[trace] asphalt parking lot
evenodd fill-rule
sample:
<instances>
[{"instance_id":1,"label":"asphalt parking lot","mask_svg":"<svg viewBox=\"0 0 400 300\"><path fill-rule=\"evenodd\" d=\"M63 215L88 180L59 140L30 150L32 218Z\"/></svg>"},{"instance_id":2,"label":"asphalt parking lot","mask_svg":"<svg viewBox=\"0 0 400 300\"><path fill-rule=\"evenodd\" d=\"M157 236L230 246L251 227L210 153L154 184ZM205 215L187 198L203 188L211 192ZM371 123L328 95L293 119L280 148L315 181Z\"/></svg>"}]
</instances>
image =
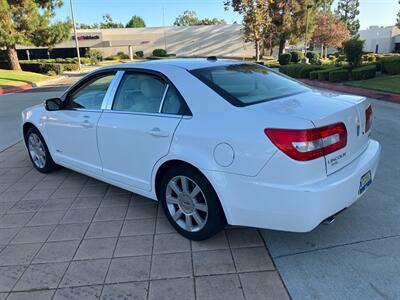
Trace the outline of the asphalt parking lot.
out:
<instances>
[{"instance_id":1,"label":"asphalt parking lot","mask_svg":"<svg viewBox=\"0 0 400 300\"><path fill-rule=\"evenodd\" d=\"M400 105L382 101L372 100L374 112L373 137L382 144L382 153L380 165L374 182L369 190L360 200L338 217L334 223L328 226L322 225L313 231L305 234L280 232L276 231L262 231L268 247L292 299L400 299L400 154Z\"/></svg>"}]
</instances>

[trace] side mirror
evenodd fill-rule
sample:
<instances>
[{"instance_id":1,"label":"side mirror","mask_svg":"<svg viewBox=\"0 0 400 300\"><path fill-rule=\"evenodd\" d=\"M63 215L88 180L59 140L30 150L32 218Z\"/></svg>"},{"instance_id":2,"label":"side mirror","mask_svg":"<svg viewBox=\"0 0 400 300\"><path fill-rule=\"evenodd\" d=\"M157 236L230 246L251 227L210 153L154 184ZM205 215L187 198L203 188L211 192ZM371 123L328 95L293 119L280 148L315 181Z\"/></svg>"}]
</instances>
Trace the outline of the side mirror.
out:
<instances>
[{"instance_id":1,"label":"side mirror","mask_svg":"<svg viewBox=\"0 0 400 300\"><path fill-rule=\"evenodd\" d=\"M59 98L53 98L45 100L45 106L46 110L51 111L56 111L62 109L62 105L63 103L61 99Z\"/></svg>"}]
</instances>

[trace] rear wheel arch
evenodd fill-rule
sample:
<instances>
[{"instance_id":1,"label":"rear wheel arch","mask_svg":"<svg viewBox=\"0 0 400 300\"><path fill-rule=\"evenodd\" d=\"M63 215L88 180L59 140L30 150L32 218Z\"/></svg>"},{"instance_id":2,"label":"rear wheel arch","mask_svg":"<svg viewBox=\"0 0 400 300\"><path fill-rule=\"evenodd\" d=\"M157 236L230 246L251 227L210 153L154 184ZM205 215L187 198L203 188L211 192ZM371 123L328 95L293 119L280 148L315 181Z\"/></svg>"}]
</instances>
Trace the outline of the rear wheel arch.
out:
<instances>
[{"instance_id":1,"label":"rear wheel arch","mask_svg":"<svg viewBox=\"0 0 400 300\"><path fill-rule=\"evenodd\" d=\"M170 160L163 163L157 170L154 183L155 185L155 192L158 200L159 198L160 200L160 192L161 182L163 177L167 170L177 166L184 166L191 169L200 174L206 179L213 189L219 200L219 204L224 214L225 220L226 221L227 220L225 211L223 208L223 206L218 194L213 185L204 173L198 168L192 164L189 163L182 160L174 159L175 160Z\"/></svg>"}]
</instances>

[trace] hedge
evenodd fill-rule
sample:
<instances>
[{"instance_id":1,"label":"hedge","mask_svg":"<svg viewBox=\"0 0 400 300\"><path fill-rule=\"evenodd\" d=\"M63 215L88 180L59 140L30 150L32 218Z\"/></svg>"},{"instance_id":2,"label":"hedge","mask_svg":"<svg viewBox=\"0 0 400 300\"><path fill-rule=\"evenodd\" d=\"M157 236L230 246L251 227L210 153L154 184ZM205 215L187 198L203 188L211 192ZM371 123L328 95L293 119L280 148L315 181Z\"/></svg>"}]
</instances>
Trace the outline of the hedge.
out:
<instances>
[{"instance_id":1,"label":"hedge","mask_svg":"<svg viewBox=\"0 0 400 300\"><path fill-rule=\"evenodd\" d=\"M144 57L144 52L142 51L136 51L135 53L137 57L142 58Z\"/></svg>"},{"instance_id":2,"label":"hedge","mask_svg":"<svg viewBox=\"0 0 400 300\"><path fill-rule=\"evenodd\" d=\"M369 65L354 69L351 72L351 79L354 80L364 80L368 79L373 78L376 76L376 70L377 72L376 65L372 64L373 65Z\"/></svg>"},{"instance_id":3,"label":"hedge","mask_svg":"<svg viewBox=\"0 0 400 300\"><path fill-rule=\"evenodd\" d=\"M317 74L317 79L319 80L323 80L325 81L329 80L329 73L333 70L335 69L327 69L325 70L318 71L316 72Z\"/></svg>"},{"instance_id":4,"label":"hedge","mask_svg":"<svg viewBox=\"0 0 400 300\"><path fill-rule=\"evenodd\" d=\"M332 82L338 82L347 81L349 78L349 71L346 69L337 69L339 70L334 70L329 72L329 81Z\"/></svg>"},{"instance_id":5,"label":"hedge","mask_svg":"<svg viewBox=\"0 0 400 300\"><path fill-rule=\"evenodd\" d=\"M73 63L66 64L58 63L51 63L37 62L33 61L33 62L20 61L21 70L26 71L39 73L46 74L50 72L52 73L59 74L63 72L63 71L67 71L78 70L78 65ZM9 69L9 65L8 62L0 62L0 68L3 69Z\"/></svg>"},{"instance_id":6,"label":"hedge","mask_svg":"<svg viewBox=\"0 0 400 300\"><path fill-rule=\"evenodd\" d=\"M385 74L393 75L400 74L400 58L392 57L388 58L384 58L380 60L381 67L382 73L387 73Z\"/></svg>"},{"instance_id":7,"label":"hedge","mask_svg":"<svg viewBox=\"0 0 400 300\"><path fill-rule=\"evenodd\" d=\"M284 54L280 54L278 60L281 66L282 65L286 65L290 63L291 59L291 54L289 53L282 53Z\"/></svg>"},{"instance_id":8,"label":"hedge","mask_svg":"<svg viewBox=\"0 0 400 300\"><path fill-rule=\"evenodd\" d=\"M324 67L323 66L315 65L306 65L306 67L301 68L299 71L299 78L303 78L307 79L310 78L310 73L316 71L324 69Z\"/></svg>"}]
</instances>

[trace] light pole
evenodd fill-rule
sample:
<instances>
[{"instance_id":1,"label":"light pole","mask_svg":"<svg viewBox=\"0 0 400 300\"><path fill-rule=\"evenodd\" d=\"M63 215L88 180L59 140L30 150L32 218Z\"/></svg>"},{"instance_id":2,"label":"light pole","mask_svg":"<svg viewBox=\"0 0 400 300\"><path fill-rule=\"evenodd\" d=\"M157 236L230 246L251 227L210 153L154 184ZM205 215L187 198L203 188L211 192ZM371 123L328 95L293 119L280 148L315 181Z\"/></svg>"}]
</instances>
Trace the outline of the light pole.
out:
<instances>
[{"instance_id":1,"label":"light pole","mask_svg":"<svg viewBox=\"0 0 400 300\"><path fill-rule=\"evenodd\" d=\"M305 32L304 49L304 54L305 54L304 58L304 62L307 63L308 63L308 58L306 57L307 51L307 38L309 22L309 9L312 8L312 5L308 5L306 11L306 25Z\"/></svg>"},{"instance_id":2,"label":"light pole","mask_svg":"<svg viewBox=\"0 0 400 300\"><path fill-rule=\"evenodd\" d=\"M78 66L80 72L81 70L81 66L80 53L79 49L78 40L76 29L76 25L74 17L73 4L73 0L70 0L70 2L71 16L73 25L74 33L74 37L76 48L78 60Z\"/></svg>"}]
</instances>

